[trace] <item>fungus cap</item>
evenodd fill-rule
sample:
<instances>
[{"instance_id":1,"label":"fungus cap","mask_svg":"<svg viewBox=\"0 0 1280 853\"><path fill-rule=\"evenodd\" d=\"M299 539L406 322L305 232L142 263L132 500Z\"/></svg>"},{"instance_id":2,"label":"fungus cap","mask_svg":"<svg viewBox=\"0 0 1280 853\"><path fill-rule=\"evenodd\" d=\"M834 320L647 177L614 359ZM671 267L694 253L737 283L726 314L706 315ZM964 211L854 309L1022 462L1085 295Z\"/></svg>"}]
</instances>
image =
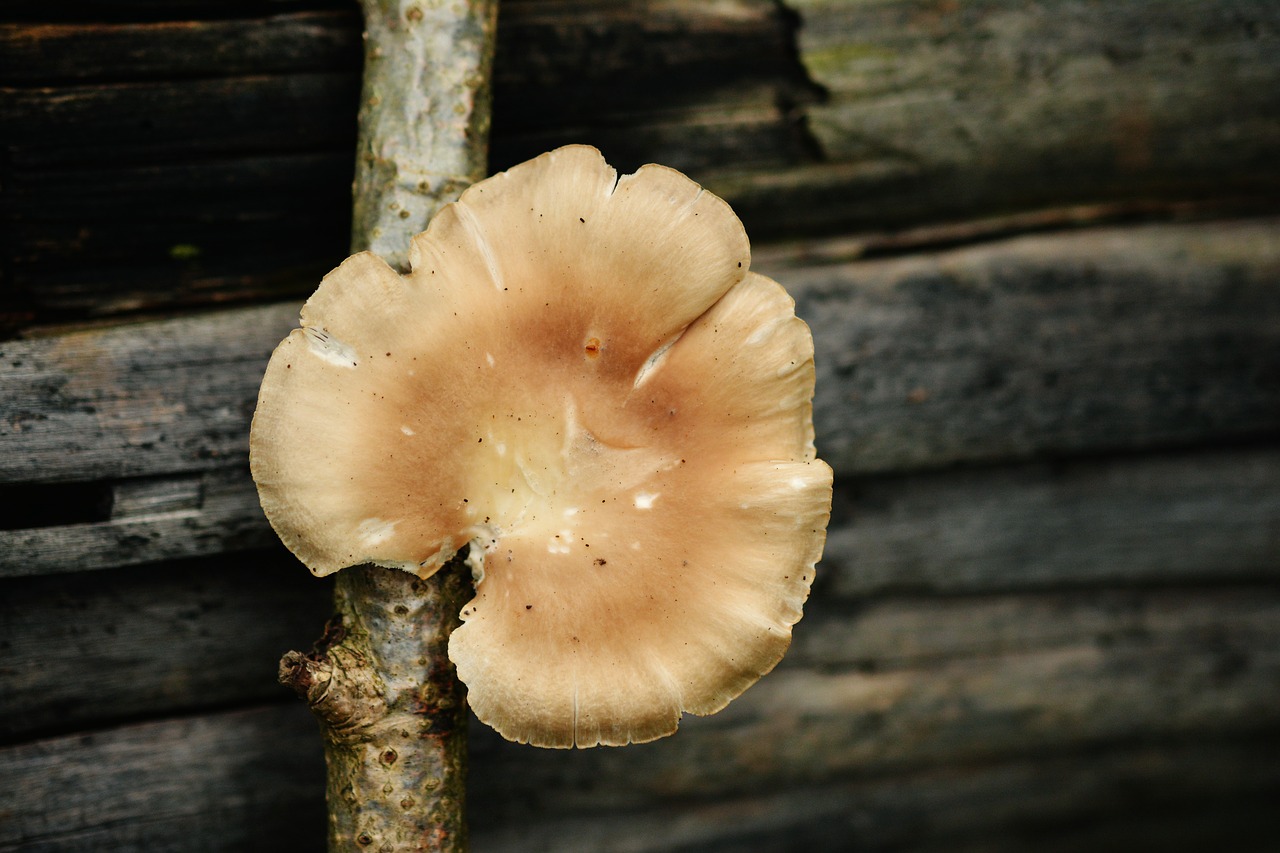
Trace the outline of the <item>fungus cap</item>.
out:
<instances>
[{"instance_id":1,"label":"fungus cap","mask_svg":"<svg viewBox=\"0 0 1280 853\"><path fill-rule=\"evenodd\" d=\"M428 576L469 543L477 590L448 646L476 715L511 740L556 747L642 742L672 733L682 713L709 714L720 709L776 664L788 645L822 550L831 497L831 470L814 455L811 407L814 379L811 336L782 287L749 269L749 246L742 226L727 204L673 169L650 165L620 179L593 147L558 149L471 186L411 243L411 272L401 276L372 254L356 254L330 273L302 309L301 324L277 347L264 376L251 434L251 465L265 512L285 544L318 576L366 562Z\"/></svg>"}]
</instances>

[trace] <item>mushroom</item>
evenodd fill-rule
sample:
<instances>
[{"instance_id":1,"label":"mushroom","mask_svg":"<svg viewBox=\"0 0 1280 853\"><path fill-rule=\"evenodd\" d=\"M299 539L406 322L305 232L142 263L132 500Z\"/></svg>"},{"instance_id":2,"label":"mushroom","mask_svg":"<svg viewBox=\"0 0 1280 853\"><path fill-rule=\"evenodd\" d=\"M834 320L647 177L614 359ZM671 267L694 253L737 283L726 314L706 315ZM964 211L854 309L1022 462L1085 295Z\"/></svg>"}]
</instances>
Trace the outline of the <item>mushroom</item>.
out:
<instances>
[{"instance_id":1,"label":"mushroom","mask_svg":"<svg viewBox=\"0 0 1280 853\"><path fill-rule=\"evenodd\" d=\"M428 576L466 547L477 589L448 648L476 716L509 739L552 748L649 741L674 732L682 713L715 713L777 664L788 645L823 547L831 497L831 469L815 457L811 411L814 377L811 336L780 285L751 271L744 228L726 203L675 170L651 164L621 178L592 147L569 145L475 184L439 213L410 246L410 271L402 276L370 253L354 255L329 274L301 311L301 324L275 349L263 381L251 434L251 465L266 515L284 542L317 576L366 562Z\"/></svg>"}]
</instances>

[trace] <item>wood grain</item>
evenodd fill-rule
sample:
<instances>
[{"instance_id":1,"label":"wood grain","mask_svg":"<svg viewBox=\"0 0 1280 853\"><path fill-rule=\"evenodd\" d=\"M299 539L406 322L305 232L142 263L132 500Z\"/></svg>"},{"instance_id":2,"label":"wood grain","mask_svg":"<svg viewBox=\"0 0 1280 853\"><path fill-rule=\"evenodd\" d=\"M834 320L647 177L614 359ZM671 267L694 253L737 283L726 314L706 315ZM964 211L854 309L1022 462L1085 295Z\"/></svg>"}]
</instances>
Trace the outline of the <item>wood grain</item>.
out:
<instances>
[{"instance_id":1,"label":"wood grain","mask_svg":"<svg viewBox=\"0 0 1280 853\"><path fill-rule=\"evenodd\" d=\"M1280 788L1273 711L1280 683L1279 600L1273 588L1241 588L1234 591L1175 590L1024 599L1023 631L1045 617L1062 635L1016 649L1008 617L989 621L990 602L950 601L955 625L967 609L978 626L1001 624L984 649L975 642L940 661L927 651L889 657L883 670L808 667L797 659L761 682L717 717L691 720L670 740L624 750L544 751L507 743L482 727L473 727L471 801L486 804L474 820L475 849L770 849L768 839L804 838L808 849L844 849L852 837L871 850L965 842L981 845L1011 830L1063 844L1064 834L1095 831L1097 821L1150 828L1153 817L1187 821L1197 841L1213 830L1247 841L1274 826L1273 797ZM170 719L0 747L1 849L277 849L293 847L319 828L320 765L311 721L293 704ZM117 690L99 687L95 694L109 702ZM875 629L853 630L853 642Z\"/></svg>"},{"instance_id":2,"label":"wood grain","mask_svg":"<svg viewBox=\"0 0 1280 853\"><path fill-rule=\"evenodd\" d=\"M510 744L472 722L471 814L476 851L1043 850L1270 850L1280 832L1280 449L1280 10L1261 0L1152 4L791 0L503 0L495 72L494 171L568 141L595 143L623 171L652 160L679 167L734 205L757 243L755 267L786 284L816 336L818 449L840 474L827 550L791 650L780 667L715 717L688 719L673 739L624 750L544 752ZM354 9L337 0L66 0L53 21L46 3L16 0L0 16L0 330L37 329L0 347L0 850L315 850L323 844L323 771L313 722L274 680L279 653L314 641L330 612L331 584L316 580L275 544L245 469L248 426L263 365L321 275L346 255L360 38ZM196 307L204 314L54 329L51 325Z\"/></svg>"},{"instance_id":3,"label":"wood grain","mask_svg":"<svg viewBox=\"0 0 1280 853\"><path fill-rule=\"evenodd\" d=\"M260 4L259 13L283 12L268 17L209 20L169 20L109 24L99 23L0 24L0 80L10 84L65 84L72 80L117 81L204 76L222 77L249 74L277 74L344 69L355 74L361 62L359 13L354 9L339 11L288 11L279 4ZM175 4L170 4L170 14L180 11Z\"/></svg>"},{"instance_id":4,"label":"wood grain","mask_svg":"<svg viewBox=\"0 0 1280 853\"><path fill-rule=\"evenodd\" d=\"M0 432L0 482L84 481L193 472L246 463L248 429L263 369L274 346L296 325L298 305L277 305L70 333L24 342L9 342L0 347L3 376L0 382L0 410L6 414Z\"/></svg>"},{"instance_id":5,"label":"wood grain","mask_svg":"<svg viewBox=\"0 0 1280 853\"><path fill-rule=\"evenodd\" d=\"M625 851L639 853L809 850L1024 851L1031 847L1053 851L1104 850L1204 850L1223 843L1236 850L1266 851L1278 826L1268 800L1280 786L1274 767L1277 743L1271 738L1260 742L1221 742L1133 747L1090 754L952 767L894 776L765 790L753 795L716 799L660 798L637 809L626 789L606 808L579 807L566 814L532 812L476 828L473 849L495 853L510 851Z\"/></svg>"},{"instance_id":6,"label":"wood grain","mask_svg":"<svg viewBox=\"0 0 1280 853\"><path fill-rule=\"evenodd\" d=\"M293 698L276 680L279 656L290 648L307 647L319 635L332 609L332 582L316 579L281 548L267 551L95 573L6 580L0 590L0 739L6 740L100 728L128 719L195 713L209 709Z\"/></svg>"},{"instance_id":7,"label":"wood grain","mask_svg":"<svg viewBox=\"0 0 1280 853\"><path fill-rule=\"evenodd\" d=\"M1276 219L1194 225L1155 225L1025 237L928 255L772 272L790 289L814 333L818 374L815 419L819 452L840 473L895 471L1004 458L1094 453L1274 435L1280 426L1280 253Z\"/></svg>"},{"instance_id":8,"label":"wood grain","mask_svg":"<svg viewBox=\"0 0 1280 853\"><path fill-rule=\"evenodd\" d=\"M872 718L908 727L924 718L935 729L960 695L973 702L943 741L910 744L869 731L857 746L865 754L836 765L914 763L952 758L951 750L979 751L995 743L992 732L967 729L1012 701L1026 703L1020 723L1001 736L1023 749L1045 742L1120 735L1104 726L1166 727L1170 734L1208 724L1211 713L1222 713L1215 725L1232 729L1265 724L1264 707L1280 687L1274 654L1280 622L1280 600L1273 584L1275 559L1253 580L1224 585L1220 572L1147 579L1145 587L1123 588L1126 557L1102 531L1085 528L1078 538L1094 542L1088 556L1112 585L1074 585L1065 577L1054 590L1012 592L1009 580L953 598L902 595L848 599L825 567L784 666L718 717L685 723L692 732L719 726L793 725L785 708L799 690L819 704L795 706L814 738L827 725L822 753L835 762L843 725ZM289 556L274 551L235 558L207 559L108 572L6 580L0 611L0 694L6 698L2 735L95 726L145 711L173 712L277 696L274 663L284 648L310 644L328 615L329 584L314 580ZM1122 707L1164 690L1170 703L1140 710ZM1208 523L1192 527L1172 545L1190 547L1199 535L1214 535ZM933 571L945 576L950 555L942 548L931 555ZM1076 714L1077 731L1057 731L1048 721L1065 724L1067 714ZM1030 552L1037 544L1030 534L1020 544ZM1174 708L1186 718L1170 729Z\"/></svg>"},{"instance_id":9,"label":"wood grain","mask_svg":"<svg viewBox=\"0 0 1280 853\"><path fill-rule=\"evenodd\" d=\"M1247 741L1213 738L1198 742L1131 746L1083 756L1063 755L900 774L891 784L870 776L722 799L654 798L635 791L624 777L609 775L593 780L600 801L536 812L509 801L495 804L501 810L474 823L474 851L734 851L774 849L842 850L855 842L860 850L1023 850L1031 840L1050 850L1080 849L1080 843L1113 841L1159 841L1163 850L1196 850L1224 842L1239 850L1261 850L1276 827L1272 802L1278 788L1275 738ZM15 785L0 789L0 807L9 818L0 829L0 850L60 851L117 850L183 850L212 851L320 849L323 810L317 796L323 773L309 720L299 706L285 706L157 722L0 750L0 766ZM501 773L503 766L486 755L476 765L479 778ZM546 764L565 764L574 753L538 752ZM181 761L205 768L202 774L181 773ZM72 800L58 795L70 786L80 793ZM542 791L548 798L564 788Z\"/></svg>"},{"instance_id":10,"label":"wood grain","mask_svg":"<svg viewBox=\"0 0 1280 853\"><path fill-rule=\"evenodd\" d=\"M1027 8L1010 0L949 6L901 0L873 4L804 0L782 6L761 0L709 4L660 0L559 0L505 4L495 65L495 120L490 168L495 171L569 141L596 144L623 171L652 160L680 168L734 204L756 239L893 230L1071 206L1114 217L1117 209L1174 211L1189 206L1274 211L1280 178L1274 151L1280 144L1280 69L1275 6L1253 0L1178 4L1153 17L1142 2L1111 3L1105 11L1075 0ZM33 22L34 4L18 4L0 33L0 116L8 127L0 213L8 231L0 250L5 268L4 325L210 302L214 290L227 299L259 299L270 293L304 295L326 263L344 250L357 84L358 26L350 13L329 3L184 3L169 10L190 20L159 21L160 4L73 4L66 23ZM297 157L288 186L229 189L248 163ZM167 169L194 171L198 177L179 200L129 175ZM39 200L71 181L114 206L107 214ZM167 257L174 246L203 248L201 262ZM189 226L194 211L208 211L197 229Z\"/></svg>"},{"instance_id":11,"label":"wood grain","mask_svg":"<svg viewBox=\"0 0 1280 853\"><path fill-rule=\"evenodd\" d=\"M816 338L818 380L815 410L819 451L841 475L941 467L949 464L1226 441L1271 434L1280 426L1280 242L1280 222L1265 220L1089 230L1011 240L914 258L768 270L791 289ZM268 354L296 321L296 305L274 305L6 343L0 350L0 448L0 482L76 481L193 472L243 463L257 385Z\"/></svg>"},{"instance_id":12,"label":"wood grain","mask_svg":"<svg viewBox=\"0 0 1280 853\"><path fill-rule=\"evenodd\" d=\"M1223 583L1280 577L1280 451L1267 447L1229 451L1135 456L1105 460L951 472L919 476L858 479L838 493L818 582L829 594L852 598L902 591L956 594L997 590L1025 590L1156 583Z\"/></svg>"},{"instance_id":13,"label":"wood grain","mask_svg":"<svg viewBox=\"0 0 1280 853\"><path fill-rule=\"evenodd\" d=\"M47 169L52 166L71 167L86 162L96 166L135 167L159 160L184 160L286 151L310 151L353 147L359 80L350 73L324 71L280 76L258 74L224 78L83 85L54 87L0 89L0 107L11 129L4 141L13 170Z\"/></svg>"},{"instance_id":14,"label":"wood grain","mask_svg":"<svg viewBox=\"0 0 1280 853\"><path fill-rule=\"evenodd\" d=\"M78 572L175 559L233 553L273 546L277 541L261 511L256 489L243 466L157 479L122 480L105 487L112 508L107 518L68 524L57 518L57 495L39 509L48 513L40 525L13 530L0 530L0 547L7 556L0 562L0 578ZM153 505L149 501L132 508L128 506L139 489L186 495L189 500Z\"/></svg>"},{"instance_id":15,"label":"wood grain","mask_svg":"<svg viewBox=\"0 0 1280 853\"><path fill-rule=\"evenodd\" d=\"M135 21L0 25L0 115L17 129L6 138L0 214L7 225L2 250L6 293L0 297L0 327L20 327L38 320L302 295L345 254L349 224L360 26L350 11L299 11L294 4L243 3L221 7L184 4L182 11L211 19L153 21L144 3ZM512 3L504 6L495 95L499 103L492 169L500 169L564 143L594 142L625 170L655 159L689 170L727 161L762 166L800 157L803 137L787 106L804 87L782 18L771 2L743 0L711 6L661 3Z\"/></svg>"},{"instance_id":16,"label":"wood grain","mask_svg":"<svg viewBox=\"0 0 1280 853\"><path fill-rule=\"evenodd\" d=\"M157 721L65 738L46 740L0 750L0 815L0 851L178 850L204 851L322 849L324 836L323 765L313 723L304 707L293 703L191 718Z\"/></svg>"},{"instance_id":17,"label":"wood grain","mask_svg":"<svg viewBox=\"0 0 1280 853\"><path fill-rule=\"evenodd\" d=\"M1031 6L1011 0L933 5L907 0L867 4L828 0L793 0L801 20L798 36L801 61L830 98L806 110L808 125L828 161L860 167L869 181L847 175L860 191L845 215L861 208L885 218L970 214L975 210L1167 192L1220 192L1223 187L1277 186L1280 180L1272 153L1280 143L1280 14L1274 4L1252 1L1181 4L1154 15L1145 3L1108 3L1105 8L1077 0L1053 0Z\"/></svg>"},{"instance_id":18,"label":"wood grain","mask_svg":"<svg viewBox=\"0 0 1280 853\"><path fill-rule=\"evenodd\" d=\"M885 774L1006 759L1066 755L1142 739L1193 742L1208 733L1234 731L1246 736L1274 729L1274 705L1280 698L1280 661L1274 597L1267 613L1237 623L1227 615L1208 633L1185 629L1173 618L1151 620L1147 630L1101 643L1084 634L1068 645L989 656L955 657L920 667L853 670L827 665L815 670L786 662L713 718L686 718L678 735L640 750L582 751L556 765L478 732L473 746L478 762L499 761L504 771L488 778L482 800L538 810L577 809L610 803L590 780L613 777L629 779L628 794L656 798L709 797L820 783L850 774Z\"/></svg>"}]
</instances>

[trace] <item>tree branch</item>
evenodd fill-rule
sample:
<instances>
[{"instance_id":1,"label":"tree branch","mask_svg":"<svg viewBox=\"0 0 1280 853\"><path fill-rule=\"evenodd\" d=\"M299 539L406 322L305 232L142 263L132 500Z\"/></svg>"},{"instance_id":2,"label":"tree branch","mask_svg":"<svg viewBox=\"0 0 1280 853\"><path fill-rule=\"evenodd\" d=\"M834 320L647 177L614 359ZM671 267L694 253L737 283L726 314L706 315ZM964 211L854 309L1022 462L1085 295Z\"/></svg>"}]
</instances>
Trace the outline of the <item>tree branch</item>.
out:
<instances>
[{"instance_id":1,"label":"tree branch","mask_svg":"<svg viewBox=\"0 0 1280 853\"><path fill-rule=\"evenodd\" d=\"M394 266L404 267L410 237L424 230L432 214L485 174L490 120L490 80L498 0L468 0L464 3L438 3L415 0L362 0L366 24L364 80L359 118L360 129L354 191L352 251L369 249Z\"/></svg>"},{"instance_id":2,"label":"tree branch","mask_svg":"<svg viewBox=\"0 0 1280 853\"><path fill-rule=\"evenodd\" d=\"M305 698L320 722L325 740L330 851L463 851L467 847L464 803L466 760L466 698L447 653L448 638L471 591L470 571L457 557L425 581L403 571L367 566L347 568L336 576L336 615L312 653L288 652L280 662L280 680ZM395 267L405 268L410 237L423 230L436 211L485 173L490 110L490 79L498 0L471 0L447 4L413 0L362 0L366 25L365 62L353 210L352 251L371 250Z\"/></svg>"}]
</instances>

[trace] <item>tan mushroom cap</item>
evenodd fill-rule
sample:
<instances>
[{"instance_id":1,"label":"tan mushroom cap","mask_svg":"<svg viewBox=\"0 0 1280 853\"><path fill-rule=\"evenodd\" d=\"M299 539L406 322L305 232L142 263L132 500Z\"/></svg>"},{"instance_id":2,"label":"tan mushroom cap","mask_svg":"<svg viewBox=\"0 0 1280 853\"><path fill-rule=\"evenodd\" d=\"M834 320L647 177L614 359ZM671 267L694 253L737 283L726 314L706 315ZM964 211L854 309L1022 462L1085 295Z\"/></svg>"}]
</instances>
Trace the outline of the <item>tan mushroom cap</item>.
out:
<instances>
[{"instance_id":1,"label":"tan mushroom cap","mask_svg":"<svg viewBox=\"0 0 1280 853\"><path fill-rule=\"evenodd\" d=\"M251 438L251 462L265 511L286 545L319 576L363 562L429 575L471 541L478 585L449 649L477 716L511 740L562 747L647 741L675 731L681 713L711 714L776 665L788 645L822 550L831 497L831 470L814 456L811 409L814 378L811 337L781 286L748 270L750 247L730 207L673 169L650 165L620 179L593 147L573 146L554 151L472 186L413 241L410 272L402 277L369 253L354 256L328 275L302 311L302 326L277 347L264 378Z\"/></svg>"}]
</instances>

